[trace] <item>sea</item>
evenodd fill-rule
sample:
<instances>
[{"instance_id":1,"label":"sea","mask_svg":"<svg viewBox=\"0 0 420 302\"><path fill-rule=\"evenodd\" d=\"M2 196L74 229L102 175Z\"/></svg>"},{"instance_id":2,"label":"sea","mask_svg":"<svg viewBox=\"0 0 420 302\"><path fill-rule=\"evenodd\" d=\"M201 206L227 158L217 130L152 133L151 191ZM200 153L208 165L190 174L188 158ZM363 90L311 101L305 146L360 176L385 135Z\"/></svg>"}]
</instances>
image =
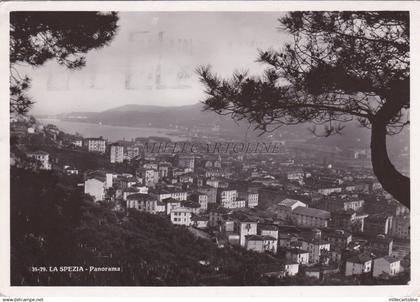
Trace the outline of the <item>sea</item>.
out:
<instances>
[{"instance_id":1,"label":"sea","mask_svg":"<svg viewBox=\"0 0 420 302\"><path fill-rule=\"evenodd\" d=\"M175 132L175 129L170 129L146 127L128 127L107 125L91 123L70 121L66 121L50 118L38 118L37 120L45 125L50 124L56 125L60 130L70 134L74 134L78 133L85 137L97 137L101 136L111 142L122 140L131 140L140 137L147 137L152 136L165 137L169 138L173 141L184 141L189 139L185 137L179 136L179 132Z\"/></svg>"}]
</instances>

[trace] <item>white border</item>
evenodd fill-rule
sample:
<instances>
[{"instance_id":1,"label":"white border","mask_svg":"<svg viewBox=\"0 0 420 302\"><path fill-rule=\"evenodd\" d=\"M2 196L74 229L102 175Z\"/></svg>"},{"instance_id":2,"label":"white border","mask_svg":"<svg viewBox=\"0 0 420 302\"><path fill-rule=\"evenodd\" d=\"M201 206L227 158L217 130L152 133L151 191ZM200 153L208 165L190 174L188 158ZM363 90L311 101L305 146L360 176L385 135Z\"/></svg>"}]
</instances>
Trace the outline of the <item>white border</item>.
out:
<instances>
[{"instance_id":1,"label":"white border","mask_svg":"<svg viewBox=\"0 0 420 302\"><path fill-rule=\"evenodd\" d=\"M240 1L236 2L218 1L151 1L139 2L117 1L107 2L82 1L48 2L34 1L30 2L0 2L0 35L2 43L0 45L0 100L0 181L1 186L0 217L0 295L19 297L26 296L70 296L118 296L122 297L139 296L163 296L168 297L191 296L264 296L305 297L313 296L382 297L399 297L403 296L416 297L420 295L419 268L419 212L419 191L416 186L412 185L411 234L411 254L412 260L410 285L404 286L290 286L268 287L84 287L10 287L10 259L10 229L9 222L10 204L9 153L9 109L8 66L9 12L16 10L93 10L116 11L280 11L307 10L409 10L411 26L411 116L416 117L416 113L420 114L416 101L419 95L419 71L420 15L419 11L420 3L412 1L345 1L340 2L334 1L317 2L313 1L257 1ZM410 175L413 184L419 183L420 162L417 155L420 151L419 143L415 138L420 138L419 127L420 119L413 118L411 122L411 158Z\"/></svg>"}]
</instances>

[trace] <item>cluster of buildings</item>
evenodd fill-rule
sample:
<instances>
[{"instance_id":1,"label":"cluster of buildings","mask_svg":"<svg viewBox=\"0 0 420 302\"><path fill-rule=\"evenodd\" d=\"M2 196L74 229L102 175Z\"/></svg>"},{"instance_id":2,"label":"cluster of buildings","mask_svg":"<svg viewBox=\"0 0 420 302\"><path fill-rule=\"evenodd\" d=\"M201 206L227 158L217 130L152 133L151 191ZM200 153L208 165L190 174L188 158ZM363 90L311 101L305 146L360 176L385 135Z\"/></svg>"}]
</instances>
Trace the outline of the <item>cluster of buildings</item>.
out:
<instances>
[{"instance_id":1,"label":"cluster of buildings","mask_svg":"<svg viewBox=\"0 0 420 302\"><path fill-rule=\"evenodd\" d=\"M368 274L376 278L392 277L404 270L404 259L409 253L410 223L408 210L400 205L384 192L369 169L358 167L336 167L329 163L304 163L294 159L291 153L286 151L275 156L268 154L257 155L229 154L148 153L143 144L168 139L148 137L126 142L109 143L103 138L73 138L72 146L107 156L111 164L128 162L132 171L125 173L109 167L98 171L84 171L83 167L63 166L65 174L82 176L84 193L89 194L94 201L114 201L116 210L122 211L131 209L165 217L175 225L197 230L213 240L219 247L236 246L258 253L267 253L276 259L275 264L267 266L261 265L257 269L262 275L282 277L295 275L301 272L307 276L321 279L330 274L340 274L344 276L354 276ZM27 154L40 164L41 169L51 169L51 159L48 153L41 151ZM398 240L398 253L394 245Z\"/></svg>"}]
</instances>

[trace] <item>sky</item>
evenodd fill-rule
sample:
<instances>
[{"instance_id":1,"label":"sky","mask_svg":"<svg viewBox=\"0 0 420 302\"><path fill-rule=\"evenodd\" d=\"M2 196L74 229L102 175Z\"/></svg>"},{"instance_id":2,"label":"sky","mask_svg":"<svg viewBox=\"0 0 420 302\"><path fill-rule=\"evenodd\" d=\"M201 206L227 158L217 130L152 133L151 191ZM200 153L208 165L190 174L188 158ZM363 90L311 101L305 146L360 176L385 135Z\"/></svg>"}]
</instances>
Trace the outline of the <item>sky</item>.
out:
<instances>
[{"instance_id":1,"label":"sky","mask_svg":"<svg viewBox=\"0 0 420 302\"><path fill-rule=\"evenodd\" d=\"M53 114L76 111L101 111L127 104L170 106L179 106L197 103L205 98L203 85L199 83L197 74L193 71L200 65L211 65L213 70L221 76L230 76L234 70L248 70L253 74L260 74L264 66L256 61L258 49L280 49L289 36L278 28L280 24L277 19L285 14L280 12L122 12L120 16L118 32L110 44L100 49L87 53L87 64L83 69L74 71L58 65L55 61L50 61L38 68L20 67L21 71L32 77L32 85L29 92L36 103L30 112L34 114Z\"/></svg>"}]
</instances>

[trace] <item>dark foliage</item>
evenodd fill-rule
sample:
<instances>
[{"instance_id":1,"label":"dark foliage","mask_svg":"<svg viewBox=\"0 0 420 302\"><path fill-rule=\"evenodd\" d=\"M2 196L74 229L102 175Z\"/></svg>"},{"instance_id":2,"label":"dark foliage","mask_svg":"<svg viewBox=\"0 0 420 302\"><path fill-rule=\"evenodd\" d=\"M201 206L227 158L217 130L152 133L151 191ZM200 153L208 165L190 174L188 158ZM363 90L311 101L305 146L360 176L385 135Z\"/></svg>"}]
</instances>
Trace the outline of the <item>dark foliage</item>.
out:
<instances>
[{"instance_id":1,"label":"dark foliage","mask_svg":"<svg viewBox=\"0 0 420 302\"><path fill-rule=\"evenodd\" d=\"M84 55L90 50L102 47L110 43L117 30L118 15L114 12L110 13L90 12L20 11L10 13L10 113L27 113L33 102L26 92L30 86L30 78L19 73L16 66L22 64L35 67L40 66L50 59L54 59L60 64L72 69L80 68L86 64Z\"/></svg>"},{"instance_id":2,"label":"dark foliage","mask_svg":"<svg viewBox=\"0 0 420 302\"><path fill-rule=\"evenodd\" d=\"M261 278L255 270L258 263L269 263L273 261L271 257L250 252L240 248L230 248L218 249L214 242L196 238L186 228L173 226L166 218L155 215L132 211L127 214L113 211L113 203L95 204L79 190L75 190L76 183L69 177L57 175L46 171L35 172L28 170L11 168L11 253L12 257L11 270L12 285L118 285L122 286L149 285L165 285L169 286L188 285L244 285L261 284ZM66 266L64 265L87 266L112 266L121 267L122 272L37 273L30 270L32 266ZM208 261L208 265L199 264L200 260Z\"/></svg>"},{"instance_id":3,"label":"dark foliage","mask_svg":"<svg viewBox=\"0 0 420 302\"><path fill-rule=\"evenodd\" d=\"M291 44L287 44L280 51L274 50L260 51L258 61L269 65L262 77L253 77L244 72L236 72L230 80L221 79L211 71L209 67L199 67L198 72L209 96L205 101L206 108L221 114L231 115L235 119L245 119L254 124L257 130L272 131L283 125L293 125L309 122L314 124L312 131L315 135L327 136L341 133L346 122L357 120L361 126L371 128L371 148L373 169L383 187L405 206L410 207L410 183L408 178L398 172L389 160L386 145L386 134L398 134L409 123L408 112L410 106L409 97L409 12L292 12L280 20L281 28L289 32L293 39ZM317 125L324 125L324 132L317 131Z\"/></svg>"}]
</instances>

